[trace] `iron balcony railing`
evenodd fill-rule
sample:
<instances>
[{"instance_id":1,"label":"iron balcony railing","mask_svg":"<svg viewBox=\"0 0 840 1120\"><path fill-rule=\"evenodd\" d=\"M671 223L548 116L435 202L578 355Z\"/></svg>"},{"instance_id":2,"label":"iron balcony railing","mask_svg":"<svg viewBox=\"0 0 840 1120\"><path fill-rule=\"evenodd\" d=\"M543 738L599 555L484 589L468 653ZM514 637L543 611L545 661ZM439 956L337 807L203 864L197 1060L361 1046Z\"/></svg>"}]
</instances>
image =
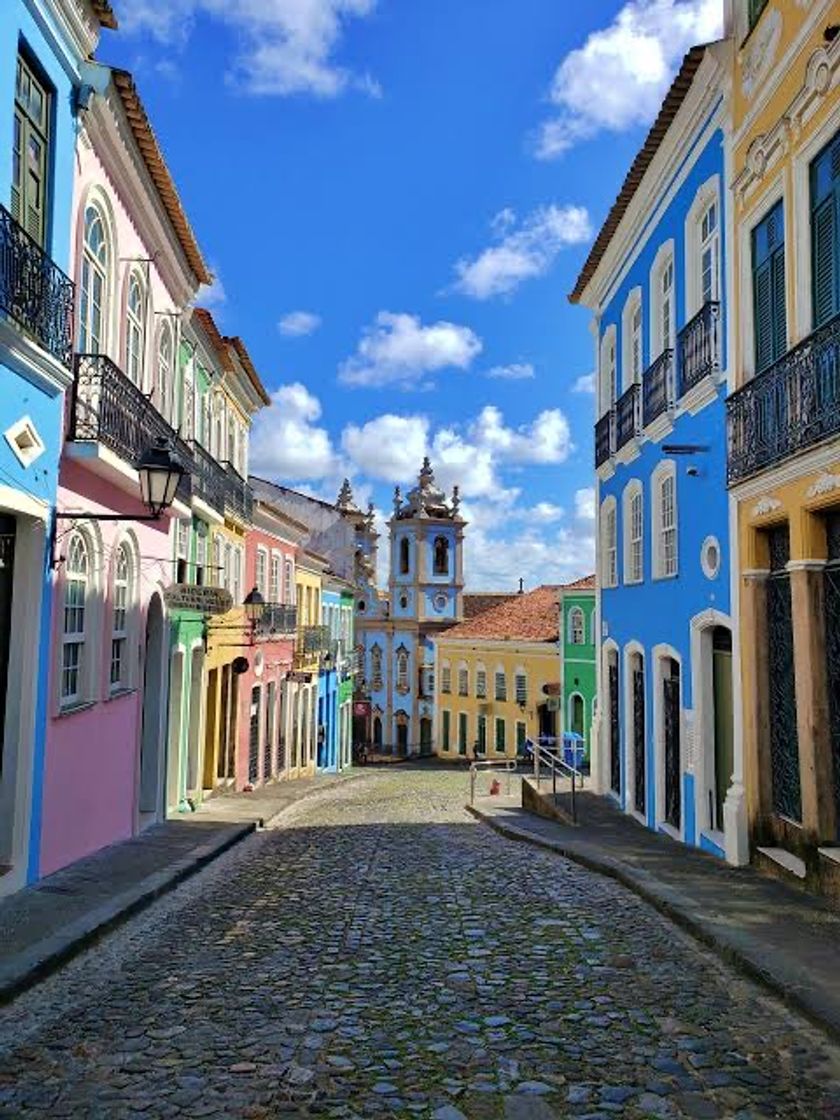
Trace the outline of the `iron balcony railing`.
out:
<instances>
[{"instance_id":1,"label":"iron balcony railing","mask_svg":"<svg viewBox=\"0 0 840 1120\"><path fill-rule=\"evenodd\" d=\"M611 409L598 420L595 427L595 464L596 468L600 467L603 463L608 461L614 450L614 411Z\"/></svg>"},{"instance_id":2,"label":"iron balcony railing","mask_svg":"<svg viewBox=\"0 0 840 1120\"><path fill-rule=\"evenodd\" d=\"M299 668L317 661L321 655L329 652L330 644L330 633L328 627L311 625L298 628L294 658L295 666Z\"/></svg>"},{"instance_id":3,"label":"iron balcony railing","mask_svg":"<svg viewBox=\"0 0 840 1120\"><path fill-rule=\"evenodd\" d=\"M255 626L255 635L260 638L268 638L277 636L294 635L297 631L297 608L286 604L274 603L267 603L260 617Z\"/></svg>"},{"instance_id":4,"label":"iron balcony railing","mask_svg":"<svg viewBox=\"0 0 840 1120\"><path fill-rule=\"evenodd\" d=\"M69 370L72 365L74 284L4 207L0 205L0 310L18 325L21 329Z\"/></svg>"},{"instance_id":5,"label":"iron balcony railing","mask_svg":"<svg viewBox=\"0 0 840 1120\"><path fill-rule=\"evenodd\" d=\"M76 354L75 375L71 400L68 439L72 441L93 441L101 443L135 468L143 455L159 438L168 441L185 468L177 493L178 498L188 503L191 497L194 462L191 450L162 416L151 401L122 371L109 357L99 354Z\"/></svg>"},{"instance_id":6,"label":"iron balcony railing","mask_svg":"<svg viewBox=\"0 0 840 1120\"><path fill-rule=\"evenodd\" d=\"M620 449L640 434L641 428L640 386L634 383L624 392L615 404L615 442L616 450Z\"/></svg>"},{"instance_id":7,"label":"iron balcony railing","mask_svg":"<svg viewBox=\"0 0 840 1120\"><path fill-rule=\"evenodd\" d=\"M227 476L224 469L198 441L192 441L193 465L193 495L205 502L214 509L220 512L224 511L227 486Z\"/></svg>"},{"instance_id":8,"label":"iron balcony railing","mask_svg":"<svg viewBox=\"0 0 840 1120\"><path fill-rule=\"evenodd\" d=\"M717 374L720 369L720 303L707 301L701 309L683 328L679 333L677 341L678 361L678 391L680 398L710 374Z\"/></svg>"},{"instance_id":9,"label":"iron balcony railing","mask_svg":"<svg viewBox=\"0 0 840 1120\"><path fill-rule=\"evenodd\" d=\"M757 375L727 400L728 480L732 485L830 437L840 434L840 314L815 331L771 366Z\"/></svg>"},{"instance_id":10,"label":"iron balcony railing","mask_svg":"<svg viewBox=\"0 0 840 1120\"><path fill-rule=\"evenodd\" d=\"M249 485L230 462L226 461L224 465L226 476L225 509L230 515L245 523L251 523L253 516L253 494Z\"/></svg>"},{"instance_id":11,"label":"iron balcony railing","mask_svg":"<svg viewBox=\"0 0 840 1120\"><path fill-rule=\"evenodd\" d=\"M674 406L674 350L663 350L654 363L648 367L642 375L642 423L646 427L664 412L669 412Z\"/></svg>"}]
</instances>

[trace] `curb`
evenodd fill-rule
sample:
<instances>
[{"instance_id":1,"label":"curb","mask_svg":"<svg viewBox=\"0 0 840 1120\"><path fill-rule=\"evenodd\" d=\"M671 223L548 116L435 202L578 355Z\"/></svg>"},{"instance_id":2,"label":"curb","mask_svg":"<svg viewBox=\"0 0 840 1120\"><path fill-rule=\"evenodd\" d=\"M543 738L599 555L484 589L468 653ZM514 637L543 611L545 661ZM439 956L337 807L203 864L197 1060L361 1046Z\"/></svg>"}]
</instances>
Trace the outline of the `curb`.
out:
<instances>
[{"instance_id":1,"label":"curb","mask_svg":"<svg viewBox=\"0 0 840 1120\"><path fill-rule=\"evenodd\" d=\"M588 854L562 842L546 838L509 824L494 820L474 807L466 805L465 810L475 818L506 838L545 849L563 857L595 873L619 882L748 978L760 984L767 991L831 1036L835 1042L840 1041L840 1009L819 1000L819 987L811 997L793 977L788 982L762 963L761 945L757 945L753 953L749 953L718 934L705 920L690 913L676 893L643 872L634 872L618 860Z\"/></svg>"},{"instance_id":2,"label":"curb","mask_svg":"<svg viewBox=\"0 0 840 1120\"><path fill-rule=\"evenodd\" d=\"M256 823L251 823L227 826L223 836L198 847L190 855L147 877L131 888L118 895L17 955L0 968L0 1007L10 1002L24 991L44 979L107 933L149 906L153 902L196 873L232 847L256 831Z\"/></svg>"},{"instance_id":3,"label":"curb","mask_svg":"<svg viewBox=\"0 0 840 1120\"><path fill-rule=\"evenodd\" d=\"M320 789L309 789L294 800L283 806L270 816L266 818L260 818L255 827L262 829L269 829L273 824L277 820L287 812L301 803L309 799L335 790L346 784L350 784L367 776L364 772L354 772L344 777L339 778Z\"/></svg>"}]
</instances>

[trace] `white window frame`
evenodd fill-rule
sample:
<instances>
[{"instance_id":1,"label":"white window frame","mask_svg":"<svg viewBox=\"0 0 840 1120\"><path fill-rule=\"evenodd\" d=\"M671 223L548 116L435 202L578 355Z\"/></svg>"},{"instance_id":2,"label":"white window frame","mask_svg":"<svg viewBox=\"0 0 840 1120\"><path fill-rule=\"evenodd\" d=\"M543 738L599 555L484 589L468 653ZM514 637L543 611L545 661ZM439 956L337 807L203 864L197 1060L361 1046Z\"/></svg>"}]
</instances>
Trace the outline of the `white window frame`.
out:
<instances>
[{"instance_id":1,"label":"white window frame","mask_svg":"<svg viewBox=\"0 0 840 1120\"><path fill-rule=\"evenodd\" d=\"M172 413L174 394L174 359L175 347L172 329L169 323L165 319L161 322L158 334L156 352L156 386L159 411L164 418L170 420ZM167 345L169 349L167 358L165 351Z\"/></svg>"},{"instance_id":2,"label":"white window frame","mask_svg":"<svg viewBox=\"0 0 840 1120\"><path fill-rule=\"evenodd\" d=\"M374 643L371 648L371 690L375 692L383 690L384 685L382 671L382 650L378 643Z\"/></svg>"},{"instance_id":3,"label":"white window frame","mask_svg":"<svg viewBox=\"0 0 840 1120\"><path fill-rule=\"evenodd\" d=\"M613 588L618 586L617 507L615 496L610 495L602 502L600 511L599 536L602 587Z\"/></svg>"},{"instance_id":4,"label":"white window frame","mask_svg":"<svg viewBox=\"0 0 840 1120\"><path fill-rule=\"evenodd\" d=\"M256 550L255 565L255 586L265 602L269 601L268 590L268 572L269 556L268 549L264 546L258 545Z\"/></svg>"},{"instance_id":5,"label":"white window frame","mask_svg":"<svg viewBox=\"0 0 840 1120\"><path fill-rule=\"evenodd\" d=\"M625 303L622 315L622 386L625 391L635 384L641 384L644 367L642 289L638 285L629 294Z\"/></svg>"},{"instance_id":6,"label":"white window frame","mask_svg":"<svg viewBox=\"0 0 840 1120\"><path fill-rule=\"evenodd\" d=\"M139 269L131 269L126 288L126 326L125 349L125 373L138 388L144 389L145 379L146 309L146 284ZM139 309L132 308L132 295L135 290L139 293Z\"/></svg>"},{"instance_id":7,"label":"white window frame","mask_svg":"<svg viewBox=\"0 0 840 1120\"><path fill-rule=\"evenodd\" d=\"M599 417L604 416L614 406L618 393L617 366L617 334L615 325L611 324L604 332L601 341L599 351L598 402L598 411Z\"/></svg>"},{"instance_id":8,"label":"white window frame","mask_svg":"<svg viewBox=\"0 0 840 1120\"><path fill-rule=\"evenodd\" d=\"M506 672L503 666L497 665L494 674L494 700L498 702L506 702L508 697L507 682L507 677Z\"/></svg>"},{"instance_id":9,"label":"white window frame","mask_svg":"<svg viewBox=\"0 0 840 1120\"><path fill-rule=\"evenodd\" d=\"M658 579L675 578L679 573L678 499L676 466L673 460L663 460L651 475L652 515L651 522L652 540L653 578ZM669 511L663 508L663 489L667 481L671 483L673 499L671 505L671 518L666 522L666 518Z\"/></svg>"},{"instance_id":10,"label":"white window frame","mask_svg":"<svg viewBox=\"0 0 840 1120\"><path fill-rule=\"evenodd\" d=\"M88 198L82 212L82 254L79 291L79 350L84 353L106 354L109 340L111 280L114 256L114 250L108 218L105 209L98 199ZM90 243L90 235L97 220L101 227L102 235L101 252L96 251ZM98 307L98 321L95 329L93 290L98 279L101 295Z\"/></svg>"},{"instance_id":11,"label":"white window frame","mask_svg":"<svg viewBox=\"0 0 840 1120\"><path fill-rule=\"evenodd\" d=\"M649 358L650 365L667 350L674 348L676 339L677 296L675 262L675 247L673 239L669 239L660 246L654 259L650 273L650 309ZM665 340L665 322L664 277L670 269L671 284L669 296L668 337Z\"/></svg>"},{"instance_id":12,"label":"white window frame","mask_svg":"<svg viewBox=\"0 0 840 1120\"><path fill-rule=\"evenodd\" d=\"M721 269L721 228L723 217L719 175L714 175L704 182L697 190L685 220L685 247L686 322L691 320L704 306L702 279L703 271L702 257L705 244L702 231L703 219L712 205L716 206L717 224L713 237L707 240L715 258L715 268L713 300L720 300L722 288Z\"/></svg>"},{"instance_id":13,"label":"white window frame","mask_svg":"<svg viewBox=\"0 0 840 1120\"><path fill-rule=\"evenodd\" d=\"M576 605L570 608L568 619L568 643L571 645L585 645L586 629L584 610L580 606Z\"/></svg>"},{"instance_id":14,"label":"white window frame","mask_svg":"<svg viewBox=\"0 0 840 1120\"><path fill-rule=\"evenodd\" d=\"M279 551L272 549L270 558L269 579L269 593L268 598L269 602L276 603L281 602L281 581L282 555Z\"/></svg>"},{"instance_id":15,"label":"white window frame","mask_svg":"<svg viewBox=\"0 0 840 1120\"><path fill-rule=\"evenodd\" d=\"M405 649L401 648L396 651L396 688L403 692L409 691L409 652Z\"/></svg>"},{"instance_id":16,"label":"white window frame","mask_svg":"<svg viewBox=\"0 0 840 1120\"><path fill-rule=\"evenodd\" d=\"M487 675L484 663L478 663L476 666L476 698L484 700L487 698Z\"/></svg>"},{"instance_id":17,"label":"white window frame","mask_svg":"<svg viewBox=\"0 0 840 1120\"><path fill-rule=\"evenodd\" d=\"M447 659L441 662L441 677L440 692L443 694L451 694L451 664Z\"/></svg>"},{"instance_id":18,"label":"white window frame","mask_svg":"<svg viewBox=\"0 0 840 1120\"><path fill-rule=\"evenodd\" d=\"M132 685L132 661L133 635L136 607L137 564L136 553L128 539L123 539L115 549L112 585L112 616L108 687L111 695L128 690ZM115 643L120 643L119 675L114 679L115 657L114 653ZM127 559L124 575L119 574L121 557Z\"/></svg>"},{"instance_id":19,"label":"white window frame","mask_svg":"<svg viewBox=\"0 0 840 1120\"><path fill-rule=\"evenodd\" d=\"M514 675L514 696L515 702L519 705L526 705L528 701L528 680L527 673L523 667L520 666L516 668Z\"/></svg>"},{"instance_id":20,"label":"white window frame","mask_svg":"<svg viewBox=\"0 0 840 1120\"><path fill-rule=\"evenodd\" d=\"M68 541L65 554L62 623L62 633L59 669L59 689L60 707L64 709L78 706L87 699L88 664L87 657L89 648L88 637L91 630L90 619L90 605L93 598L93 567L92 544L90 537L79 529L74 529ZM72 674L76 685L72 691L67 691L65 687L66 674ZM68 601L71 589L74 589L74 600L71 605ZM77 598L75 593L76 588L81 589ZM68 628L68 618L73 622Z\"/></svg>"},{"instance_id":21,"label":"white window frame","mask_svg":"<svg viewBox=\"0 0 840 1120\"><path fill-rule=\"evenodd\" d=\"M466 662L461 661L458 666L458 696L465 697L469 696L469 669Z\"/></svg>"},{"instance_id":22,"label":"white window frame","mask_svg":"<svg viewBox=\"0 0 840 1120\"><path fill-rule=\"evenodd\" d=\"M642 583L644 579L644 503L642 483L635 478L626 485L622 497L622 518L624 557L623 569L624 583L633 585Z\"/></svg>"}]
</instances>

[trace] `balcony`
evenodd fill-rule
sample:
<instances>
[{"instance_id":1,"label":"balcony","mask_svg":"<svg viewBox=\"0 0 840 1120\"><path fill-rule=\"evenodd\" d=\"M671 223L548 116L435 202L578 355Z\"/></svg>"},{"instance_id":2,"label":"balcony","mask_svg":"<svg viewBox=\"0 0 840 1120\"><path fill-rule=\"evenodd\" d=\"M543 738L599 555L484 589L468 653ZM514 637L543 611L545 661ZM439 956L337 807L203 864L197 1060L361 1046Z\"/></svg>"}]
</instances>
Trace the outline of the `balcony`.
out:
<instances>
[{"instance_id":1,"label":"balcony","mask_svg":"<svg viewBox=\"0 0 840 1120\"><path fill-rule=\"evenodd\" d=\"M678 389L680 398L710 374L715 375L720 371L720 303L708 301L680 332L677 340L678 362Z\"/></svg>"},{"instance_id":2,"label":"balcony","mask_svg":"<svg viewBox=\"0 0 840 1120\"><path fill-rule=\"evenodd\" d=\"M225 470L198 441L192 441L193 467L193 479L192 488L193 496L204 502L215 510L222 512L225 508L225 500L228 482Z\"/></svg>"},{"instance_id":3,"label":"balcony","mask_svg":"<svg viewBox=\"0 0 840 1120\"><path fill-rule=\"evenodd\" d=\"M260 618L255 625L255 636L262 639L288 635L295 635L297 631L297 608L286 604L274 603L267 603Z\"/></svg>"},{"instance_id":4,"label":"balcony","mask_svg":"<svg viewBox=\"0 0 840 1120\"><path fill-rule=\"evenodd\" d=\"M224 508L226 512L241 522L250 524L253 517L253 494L247 482L228 460L224 465L226 477L226 484Z\"/></svg>"},{"instance_id":5,"label":"balcony","mask_svg":"<svg viewBox=\"0 0 840 1120\"><path fill-rule=\"evenodd\" d=\"M188 446L160 414L147 396L106 355L78 354L75 360L75 377L71 399L68 441L100 443L135 469L141 457L156 440L162 438L168 440L186 468L178 488L177 497L188 504L192 490L193 455Z\"/></svg>"},{"instance_id":6,"label":"balcony","mask_svg":"<svg viewBox=\"0 0 840 1120\"><path fill-rule=\"evenodd\" d=\"M52 261L40 246L15 220L7 209L0 205L0 310L41 347L69 370L72 364L74 284Z\"/></svg>"},{"instance_id":7,"label":"balcony","mask_svg":"<svg viewBox=\"0 0 840 1120\"><path fill-rule=\"evenodd\" d=\"M728 482L734 484L840 433L840 316L836 316L733 394L727 401Z\"/></svg>"},{"instance_id":8,"label":"balcony","mask_svg":"<svg viewBox=\"0 0 840 1120\"><path fill-rule=\"evenodd\" d=\"M320 656L330 651L330 633L328 627L311 625L300 627L297 632L295 654L295 666L299 668L319 660Z\"/></svg>"},{"instance_id":9,"label":"balcony","mask_svg":"<svg viewBox=\"0 0 840 1120\"><path fill-rule=\"evenodd\" d=\"M595 428L595 464L596 468L600 467L603 463L608 461L613 452L614 434L614 413L612 409L597 421Z\"/></svg>"},{"instance_id":10,"label":"balcony","mask_svg":"<svg viewBox=\"0 0 840 1120\"><path fill-rule=\"evenodd\" d=\"M641 428L640 388L639 384L633 384L624 392L615 404L615 440L616 450L619 450L640 434Z\"/></svg>"},{"instance_id":11,"label":"balcony","mask_svg":"<svg viewBox=\"0 0 840 1120\"><path fill-rule=\"evenodd\" d=\"M645 428L661 415L671 410L674 406L674 349L666 349L643 374L642 397L642 418Z\"/></svg>"}]
</instances>

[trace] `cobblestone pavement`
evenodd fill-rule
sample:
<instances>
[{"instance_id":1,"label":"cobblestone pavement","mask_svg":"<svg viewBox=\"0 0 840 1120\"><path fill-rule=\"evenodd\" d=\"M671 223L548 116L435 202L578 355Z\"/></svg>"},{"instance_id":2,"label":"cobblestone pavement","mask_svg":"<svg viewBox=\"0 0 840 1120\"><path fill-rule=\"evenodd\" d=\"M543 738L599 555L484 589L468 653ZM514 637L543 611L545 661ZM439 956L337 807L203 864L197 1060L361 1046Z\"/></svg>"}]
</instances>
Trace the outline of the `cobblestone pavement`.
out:
<instances>
[{"instance_id":1,"label":"cobblestone pavement","mask_svg":"<svg viewBox=\"0 0 840 1120\"><path fill-rule=\"evenodd\" d=\"M812 1027L730 971L625 889L549 854L501 838L464 813L465 774L401 769L372 775L294 807L273 831L258 834L0 1013L0 1116L119 1117L433 1116L436 1120L588 1118L840 1118L840 1051Z\"/></svg>"}]
</instances>

